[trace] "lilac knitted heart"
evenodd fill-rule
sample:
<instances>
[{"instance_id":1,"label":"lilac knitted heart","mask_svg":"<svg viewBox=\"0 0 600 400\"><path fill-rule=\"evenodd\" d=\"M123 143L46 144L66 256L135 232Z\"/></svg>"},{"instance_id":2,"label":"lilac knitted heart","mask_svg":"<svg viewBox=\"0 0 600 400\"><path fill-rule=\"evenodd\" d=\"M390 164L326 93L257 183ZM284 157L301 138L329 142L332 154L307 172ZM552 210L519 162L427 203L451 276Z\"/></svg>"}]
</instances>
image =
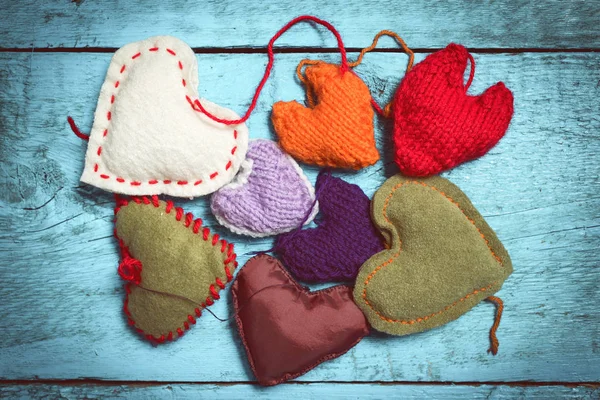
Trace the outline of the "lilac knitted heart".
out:
<instances>
[{"instance_id":1,"label":"lilac knitted heart","mask_svg":"<svg viewBox=\"0 0 600 400\"><path fill-rule=\"evenodd\" d=\"M240 171L233 182L216 191L211 197L211 209L219 222L235 233L257 237L274 235L290 231L305 223L310 223L318 211L318 206L315 202L314 189L297 163L274 142L269 140L260 139L249 142L247 158L242 164Z\"/></svg>"},{"instance_id":2,"label":"lilac knitted heart","mask_svg":"<svg viewBox=\"0 0 600 400\"><path fill-rule=\"evenodd\" d=\"M322 218L317 221L317 228L292 232L278 236L275 245L275 250L287 267L299 280L310 282L350 281L355 279L361 266L369 257L385 249L383 243L370 218L370 201L359 186L348 183L327 173L322 172L317 179L316 185Z\"/></svg>"}]
</instances>

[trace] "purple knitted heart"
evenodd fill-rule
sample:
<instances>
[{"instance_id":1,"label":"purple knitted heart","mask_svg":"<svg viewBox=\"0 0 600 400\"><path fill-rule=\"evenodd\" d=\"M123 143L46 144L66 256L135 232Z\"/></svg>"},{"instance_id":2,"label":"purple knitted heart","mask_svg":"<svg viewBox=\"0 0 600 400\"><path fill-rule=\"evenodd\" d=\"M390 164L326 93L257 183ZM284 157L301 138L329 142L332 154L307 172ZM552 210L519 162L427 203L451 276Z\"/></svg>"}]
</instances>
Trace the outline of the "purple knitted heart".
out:
<instances>
[{"instance_id":1,"label":"purple knitted heart","mask_svg":"<svg viewBox=\"0 0 600 400\"><path fill-rule=\"evenodd\" d=\"M310 282L350 281L355 279L361 266L369 257L385 249L383 243L370 218L370 201L359 186L348 183L327 173L322 172L317 179L316 185L321 213L321 218L317 222L318 227L284 234L278 237L275 244L275 250L288 268L299 280Z\"/></svg>"},{"instance_id":2,"label":"purple knitted heart","mask_svg":"<svg viewBox=\"0 0 600 400\"><path fill-rule=\"evenodd\" d=\"M297 163L274 142L269 140L260 139L249 142L247 158L242 164L240 171L233 182L216 191L211 197L211 209L219 222L235 233L258 237L274 235L290 231L305 223L310 223L318 211L318 207L315 201L314 189Z\"/></svg>"}]
</instances>

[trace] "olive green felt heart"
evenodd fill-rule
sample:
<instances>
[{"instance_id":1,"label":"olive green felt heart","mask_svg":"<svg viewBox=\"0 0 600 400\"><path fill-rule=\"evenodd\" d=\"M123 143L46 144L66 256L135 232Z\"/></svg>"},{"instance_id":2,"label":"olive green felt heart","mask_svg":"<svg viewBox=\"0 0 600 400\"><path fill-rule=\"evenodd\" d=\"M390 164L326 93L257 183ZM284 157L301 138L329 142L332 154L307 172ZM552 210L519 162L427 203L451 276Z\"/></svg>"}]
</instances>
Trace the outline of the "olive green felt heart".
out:
<instances>
[{"instance_id":1,"label":"olive green felt heart","mask_svg":"<svg viewBox=\"0 0 600 400\"><path fill-rule=\"evenodd\" d=\"M207 227L202 228L202 219L195 219L191 213L186 213L170 201L164 202L154 196L118 200L115 212L115 235L119 241L123 260L119 268L120 277L130 282L126 286L126 296L124 310L131 324L147 338L159 342L180 337L201 314L201 309L211 304L220 297L219 292L232 278L232 273L237 266L233 245L219 238L219 234L212 234Z\"/></svg>"},{"instance_id":2,"label":"olive green felt heart","mask_svg":"<svg viewBox=\"0 0 600 400\"><path fill-rule=\"evenodd\" d=\"M373 221L391 247L375 255L363 264L358 275L354 292L354 299L375 329L395 335L404 335L430 329L454 320L480 302L500 289L504 281L512 273L512 265L507 252L495 234L462 191L449 181L440 177L413 179L397 175L386 181L372 198L371 209Z\"/></svg>"}]
</instances>

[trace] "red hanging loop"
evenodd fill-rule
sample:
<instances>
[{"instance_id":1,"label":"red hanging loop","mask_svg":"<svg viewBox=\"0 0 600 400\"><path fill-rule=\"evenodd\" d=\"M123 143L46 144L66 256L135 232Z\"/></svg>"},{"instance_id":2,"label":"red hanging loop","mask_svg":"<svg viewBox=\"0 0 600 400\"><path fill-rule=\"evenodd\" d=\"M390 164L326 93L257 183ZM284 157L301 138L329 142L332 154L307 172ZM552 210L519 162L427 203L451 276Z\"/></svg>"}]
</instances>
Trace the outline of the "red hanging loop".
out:
<instances>
[{"instance_id":1,"label":"red hanging loop","mask_svg":"<svg viewBox=\"0 0 600 400\"><path fill-rule=\"evenodd\" d=\"M475 62L473 56L467 51L468 56L470 61L470 73L469 78L465 86L465 92L467 92L473 80L475 72Z\"/></svg>"},{"instance_id":2,"label":"red hanging loop","mask_svg":"<svg viewBox=\"0 0 600 400\"><path fill-rule=\"evenodd\" d=\"M276 33L271 39L268 44L267 51L269 60L264 73L263 77L258 85L250 105L243 117L236 120L229 120L220 118L207 111L197 99L194 103L198 108L198 110L214 121L227 125L236 125L245 122L253 111L256 106L258 99L263 88L270 75L274 61L274 55L273 48L274 42L296 23L303 21L312 21L325 27L335 35L341 55L341 69L342 73L349 70L346 52L340 35L333 25L328 22L313 16L306 15L295 18L289 22Z\"/></svg>"}]
</instances>

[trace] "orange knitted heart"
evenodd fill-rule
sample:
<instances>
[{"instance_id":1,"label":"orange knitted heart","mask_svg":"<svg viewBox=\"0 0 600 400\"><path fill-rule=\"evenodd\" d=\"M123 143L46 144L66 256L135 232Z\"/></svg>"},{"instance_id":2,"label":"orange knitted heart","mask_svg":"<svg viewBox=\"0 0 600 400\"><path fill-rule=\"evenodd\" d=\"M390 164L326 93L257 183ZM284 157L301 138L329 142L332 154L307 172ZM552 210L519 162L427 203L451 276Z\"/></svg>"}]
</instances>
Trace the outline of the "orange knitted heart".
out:
<instances>
[{"instance_id":1,"label":"orange knitted heart","mask_svg":"<svg viewBox=\"0 0 600 400\"><path fill-rule=\"evenodd\" d=\"M393 111L395 123L393 138L396 150L395 161L404 175L412 176L427 176L436 174L483 155L493 147L505 134L513 114L513 97L511 91L500 82L489 88L481 96L471 96L466 93L473 76L475 66L471 56L464 47L456 44L450 44L444 49L430 55L406 74L395 95L393 102ZM471 59L471 76L466 86L463 82L463 75L469 59Z\"/></svg>"},{"instance_id":2,"label":"orange knitted heart","mask_svg":"<svg viewBox=\"0 0 600 400\"><path fill-rule=\"evenodd\" d=\"M313 93L318 99L317 105L307 108L295 101L289 102L278 102L273 105L272 120L275 130L279 137L281 147L295 158L308 164L333 167L359 169L373 164L380 158L375 145L373 121L374 113L371 104L371 96L368 88L362 80L351 71L341 71L341 66L320 62L306 68L307 97L311 99Z\"/></svg>"}]
</instances>

